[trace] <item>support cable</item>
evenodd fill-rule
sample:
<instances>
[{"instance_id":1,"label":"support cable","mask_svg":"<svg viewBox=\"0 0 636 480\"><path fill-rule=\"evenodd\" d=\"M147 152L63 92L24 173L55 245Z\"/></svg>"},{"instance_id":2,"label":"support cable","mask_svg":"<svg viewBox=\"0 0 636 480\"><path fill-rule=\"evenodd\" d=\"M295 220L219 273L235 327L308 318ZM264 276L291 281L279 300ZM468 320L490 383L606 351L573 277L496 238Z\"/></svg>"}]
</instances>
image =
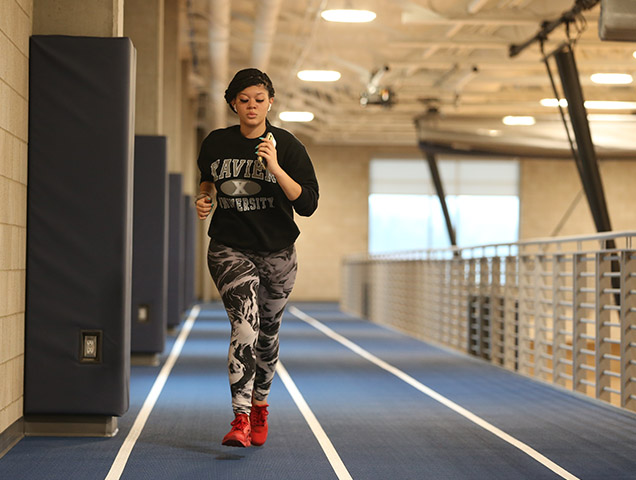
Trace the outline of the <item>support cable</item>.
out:
<instances>
[{"instance_id":1,"label":"support cable","mask_svg":"<svg viewBox=\"0 0 636 480\"><path fill-rule=\"evenodd\" d=\"M522 44L512 44L509 48L509 56L513 57L519 54L529 46L536 42L541 42L546 40L549 34L561 25L576 22L577 18L581 20L581 13L585 10L589 10L598 4L601 0L576 0L574 5L570 10L563 12L559 18L552 21L544 21L541 25L541 30L531 38Z\"/></svg>"}]
</instances>

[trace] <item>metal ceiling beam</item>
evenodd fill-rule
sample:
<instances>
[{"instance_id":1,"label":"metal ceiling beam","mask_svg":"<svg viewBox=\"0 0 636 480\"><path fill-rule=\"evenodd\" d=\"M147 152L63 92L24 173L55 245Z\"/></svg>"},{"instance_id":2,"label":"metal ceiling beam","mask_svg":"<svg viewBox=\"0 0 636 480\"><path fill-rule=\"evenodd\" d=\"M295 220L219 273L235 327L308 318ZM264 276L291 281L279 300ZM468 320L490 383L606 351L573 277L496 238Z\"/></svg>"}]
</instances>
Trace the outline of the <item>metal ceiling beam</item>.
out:
<instances>
[{"instance_id":1,"label":"metal ceiling beam","mask_svg":"<svg viewBox=\"0 0 636 480\"><path fill-rule=\"evenodd\" d=\"M429 151L424 152L428 163L431 176L443 213L450 243L453 247L457 245L456 240L455 231L452 224L446 201L446 198L438 168L435 154Z\"/></svg>"},{"instance_id":2,"label":"metal ceiling beam","mask_svg":"<svg viewBox=\"0 0 636 480\"><path fill-rule=\"evenodd\" d=\"M611 231L611 224L610 220L596 155L584 104L584 100L574 56L571 48L568 44L554 54L558 69L564 94L568 102L568 110L572 127L576 138L577 150L575 157L580 176L596 228L598 232Z\"/></svg>"}]
</instances>

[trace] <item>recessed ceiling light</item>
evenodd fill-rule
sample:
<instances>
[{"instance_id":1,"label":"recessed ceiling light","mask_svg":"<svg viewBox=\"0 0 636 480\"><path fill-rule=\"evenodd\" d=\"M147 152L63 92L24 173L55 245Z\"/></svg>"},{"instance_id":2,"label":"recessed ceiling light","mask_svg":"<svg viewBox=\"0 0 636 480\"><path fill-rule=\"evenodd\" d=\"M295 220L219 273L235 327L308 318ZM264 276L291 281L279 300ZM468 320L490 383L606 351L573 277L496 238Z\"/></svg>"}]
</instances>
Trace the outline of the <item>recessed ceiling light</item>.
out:
<instances>
[{"instance_id":1,"label":"recessed ceiling light","mask_svg":"<svg viewBox=\"0 0 636 480\"><path fill-rule=\"evenodd\" d=\"M617 114L590 114L587 116L589 121L608 122L628 122L632 123L636 120L633 115Z\"/></svg>"},{"instance_id":2,"label":"recessed ceiling light","mask_svg":"<svg viewBox=\"0 0 636 480\"><path fill-rule=\"evenodd\" d=\"M636 109L636 102L618 101L588 101L590 100L584 102L584 106L588 109L598 109L619 110L623 109L627 110L632 109ZM548 107L557 107L557 100L553 98L546 98L541 100L540 101L541 105ZM561 99L559 102L562 107L567 107L568 103L566 99Z\"/></svg>"},{"instance_id":3,"label":"recessed ceiling light","mask_svg":"<svg viewBox=\"0 0 636 480\"><path fill-rule=\"evenodd\" d=\"M592 82L599 84L622 85L629 84L633 82L633 78L630 74L614 73L597 73L590 76Z\"/></svg>"},{"instance_id":4,"label":"recessed ceiling light","mask_svg":"<svg viewBox=\"0 0 636 480\"><path fill-rule=\"evenodd\" d=\"M279 118L283 121L288 122L311 122L314 118L314 114L310 112L304 111L284 111L279 114Z\"/></svg>"},{"instance_id":5,"label":"recessed ceiling light","mask_svg":"<svg viewBox=\"0 0 636 480\"><path fill-rule=\"evenodd\" d=\"M502 121L505 125L514 126L530 126L536 124L535 118L531 116L507 116L502 119Z\"/></svg>"},{"instance_id":6,"label":"recessed ceiling light","mask_svg":"<svg viewBox=\"0 0 636 480\"><path fill-rule=\"evenodd\" d=\"M354 23L363 23L373 21L376 17L376 13L368 10L342 9L323 10L321 13L322 18L331 22Z\"/></svg>"},{"instance_id":7,"label":"recessed ceiling light","mask_svg":"<svg viewBox=\"0 0 636 480\"><path fill-rule=\"evenodd\" d=\"M485 135L493 137L499 136L503 133L502 132L501 130L493 129L484 129L480 128L476 130L479 135Z\"/></svg>"},{"instance_id":8,"label":"recessed ceiling light","mask_svg":"<svg viewBox=\"0 0 636 480\"><path fill-rule=\"evenodd\" d=\"M589 109L600 109L613 110L632 109L636 109L636 102L618 101L585 101L585 107Z\"/></svg>"},{"instance_id":9,"label":"recessed ceiling light","mask_svg":"<svg viewBox=\"0 0 636 480\"><path fill-rule=\"evenodd\" d=\"M340 72L336 71L328 70L302 70L297 73L298 78L304 81L327 82L331 82L339 80L341 76Z\"/></svg>"},{"instance_id":10,"label":"recessed ceiling light","mask_svg":"<svg viewBox=\"0 0 636 480\"><path fill-rule=\"evenodd\" d=\"M561 107L567 107L568 103L566 99L560 99L558 102L556 98L545 98L540 100L540 104L543 106L548 107L556 107L560 104Z\"/></svg>"}]
</instances>

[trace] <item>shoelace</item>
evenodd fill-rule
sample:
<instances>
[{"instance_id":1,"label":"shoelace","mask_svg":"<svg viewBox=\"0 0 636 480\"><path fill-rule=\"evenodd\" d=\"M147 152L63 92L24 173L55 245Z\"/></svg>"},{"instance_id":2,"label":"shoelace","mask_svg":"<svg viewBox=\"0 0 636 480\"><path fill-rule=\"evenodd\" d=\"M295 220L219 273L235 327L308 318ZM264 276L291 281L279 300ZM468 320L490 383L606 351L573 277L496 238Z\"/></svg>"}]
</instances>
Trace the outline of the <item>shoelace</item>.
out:
<instances>
[{"instance_id":1,"label":"shoelace","mask_svg":"<svg viewBox=\"0 0 636 480\"><path fill-rule=\"evenodd\" d=\"M253 407L252 412L253 413L252 417L252 423L255 425L259 426L263 426L266 422L267 416L268 416L268 412L265 407L261 408Z\"/></svg>"},{"instance_id":2,"label":"shoelace","mask_svg":"<svg viewBox=\"0 0 636 480\"><path fill-rule=\"evenodd\" d=\"M231 425L237 430L242 430L246 427L249 426L249 420L244 416L238 416L235 420L231 422Z\"/></svg>"}]
</instances>

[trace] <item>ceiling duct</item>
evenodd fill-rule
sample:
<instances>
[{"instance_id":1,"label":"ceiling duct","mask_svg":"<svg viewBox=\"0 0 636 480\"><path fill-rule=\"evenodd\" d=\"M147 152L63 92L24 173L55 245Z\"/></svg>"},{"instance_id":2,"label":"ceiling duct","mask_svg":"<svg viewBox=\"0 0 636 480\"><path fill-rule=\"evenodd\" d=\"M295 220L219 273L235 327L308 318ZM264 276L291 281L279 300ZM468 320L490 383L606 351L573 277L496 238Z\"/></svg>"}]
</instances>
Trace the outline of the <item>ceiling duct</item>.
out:
<instances>
[{"instance_id":1,"label":"ceiling duct","mask_svg":"<svg viewBox=\"0 0 636 480\"><path fill-rule=\"evenodd\" d=\"M259 5L258 11L256 16L254 30L254 36L251 61L253 67L265 72L268 68L271 56L278 18L283 0L262 0Z\"/></svg>"},{"instance_id":2,"label":"ceiling duct","mask_svg":"<svg viewBox=\"0 0 636 480\"><path fill-rule=\"evenodd\" d=\"M230 0L209 0L210 21L209 30L209 43L211 78L210 97L211 115L208 115L208 121L211 122L210 129L223 128L227 126L227 114L228 108L224 99L224 94L229 78L228 74L229 66L229 51L231 8Z\"/></svg>"}]
</instances>

